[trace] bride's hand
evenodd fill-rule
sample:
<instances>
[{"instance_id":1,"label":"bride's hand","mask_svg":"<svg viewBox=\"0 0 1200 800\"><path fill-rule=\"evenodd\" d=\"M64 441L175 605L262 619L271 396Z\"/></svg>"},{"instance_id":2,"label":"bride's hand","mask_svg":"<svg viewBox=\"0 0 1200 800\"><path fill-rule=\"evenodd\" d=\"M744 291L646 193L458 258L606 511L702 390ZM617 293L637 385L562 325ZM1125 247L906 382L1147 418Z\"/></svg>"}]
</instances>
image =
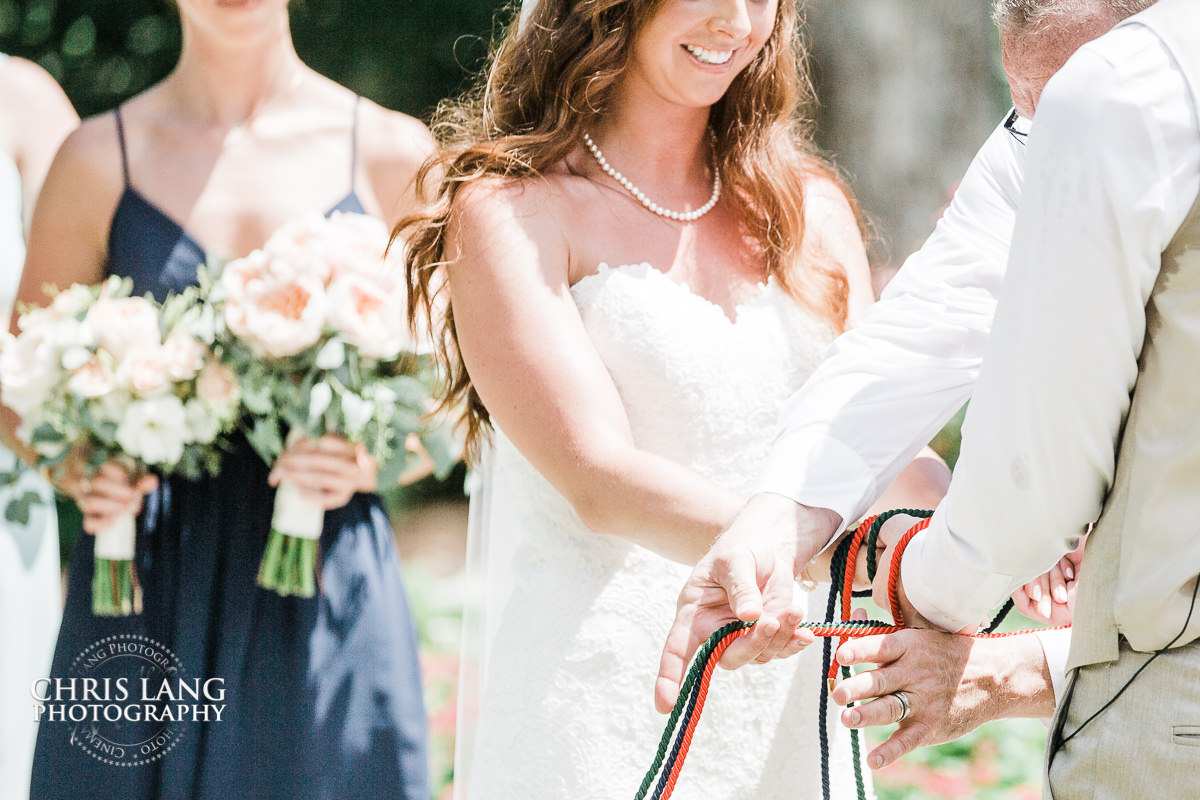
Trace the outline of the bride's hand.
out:
<instances>
[{"instance_id":1,"label":"bride's hand","mask_svg":"<svg viewBox=\"0 0 1200 800\"><path fill-rule=\"evenodd\" d=\"M353 444L339 436L327 435L315 440L300 438L291 443L275 462L268 480L271 485L277 487L285 480L299 489L302 495L328 510L345 506L355 493L376 491L378 465L367 453L365 447Z\"/></svg>"},{"instance_id":2,"label":"bride's hand","mask_svg":"<svg viewBox=\"0 0 1200 800\"><path fill-rule=\"evenodd\" d=\"M55 485L57 489L73 498L82 511L84 532L94 535L108 528L123 514L137 514L141 509L144 497L158 486L158 479L150 473L134 481L128 470L115 461L106 462L90 477L86 470L86 459L77 452L70 455L55 475Z\"/></svg>"},{"instance_id":3,"label":"bride's hand","mask_svg":"<svg viewBox=\"0 0 1200 800\"><path fill-rule=\"evenodd\" d=\"M1084 546L1082 542L1076 550L1066 555L1048 572L1019 588L1012 596L1017 610L1031 619L1055 626L1070 625L1072 621L1077 582Z\"/></svg>"}]
</instances>

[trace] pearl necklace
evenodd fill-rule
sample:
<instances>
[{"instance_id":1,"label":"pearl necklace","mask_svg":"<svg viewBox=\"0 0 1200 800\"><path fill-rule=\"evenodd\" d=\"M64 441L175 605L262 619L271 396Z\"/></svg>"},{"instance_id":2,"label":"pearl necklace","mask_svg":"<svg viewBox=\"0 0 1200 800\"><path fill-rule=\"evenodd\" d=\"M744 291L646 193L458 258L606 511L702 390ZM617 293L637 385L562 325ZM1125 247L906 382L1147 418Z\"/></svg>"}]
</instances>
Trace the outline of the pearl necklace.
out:
<instances>
[{"instance_id":1,"label":"pearl necklace","mask_svg":"<svg viewBox=\"0 0 1200 800\"><path fill-rule=\"evenodd\" d=\"M608 163L605 157L588 133L584 132L583 141L603 171L626 189L646 208L654 214L682 222L693 222L708 213L718 202L721 190L721 182L719 172L714 163L713 169L714 177L711 197L704 205L690 212L679 212L666 209L653 202L633 183Z\"/></svg>"}]
</instances>

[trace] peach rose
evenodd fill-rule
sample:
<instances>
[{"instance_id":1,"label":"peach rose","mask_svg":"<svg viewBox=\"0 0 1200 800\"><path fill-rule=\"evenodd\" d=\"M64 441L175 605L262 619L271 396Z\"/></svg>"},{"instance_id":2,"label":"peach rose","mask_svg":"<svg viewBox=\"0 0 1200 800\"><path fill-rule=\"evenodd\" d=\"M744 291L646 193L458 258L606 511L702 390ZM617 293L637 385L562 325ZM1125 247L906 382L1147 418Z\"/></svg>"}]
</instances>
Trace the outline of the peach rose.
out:
<instances>
[{"instance_id":1,"label":"peach rose","mask_svg":"<svg viewBox=\"0 0 1200 800\"><path fill-rule=\"evenodd\" d=\"M294 355L315 344L321 337L325 321L326 299L324 288L319 282L304 274L298 274L285 279L273 274L247 282L242 299L230 298L226 303L225 314L230 330L245 342L256 353L276 358Z\"/></svg>"},{"instance_id":2,"label":"peach rose","mask_svg":"<svg viewBox=\"0 0 1200 800\"><path fill-rule=\"evenodd\" d=\"M197 396L208 408L223 409L229 409L237 403L239 386L235 375L231 369L224 365L214 362L209 362L201 371L196 381L196 390Z\"/></svg>"},{"instance_id":3,"label":"peach rose","mask_svg":"<svg viewBox=\"0 0 1200 800\"><path fill-rule=\"evenodd\" d=\"M329 218L329 258L332 264L334 278L350 273L364 275L380 281L385 288L390 288L394 283L394 271L385 259L389 236L387 226L376 218L360 214L336 213Z\"/></svg>"},{"instance_id":4,"label":"peach rose","mask_svg":"<svg viewBox=\"0 0 1200 800\"><path fill-rule=\"evenodd\" d=\"M241 301L245 296L246 287L253 281L260 280L268 273L270 265L270 258L263 250L255 250L245 257L227 262L221 272L219 282L227 300L236 301Z\"/></svg>"},{"instance_id":5,"label":"peach rose","mask_svg":"<svg viewBox=\"0 0 1200 800\"><path fill-rule=\"evenodd\" d=\"M355 346L364 357L389 361L411 346L406 319L406 311L403 298L397 291L388 292L366 276L349 273L338 276L329 287L328 324L339 332L346 342Z\"/></svg>"},{"instance_id":6,"label":"peach rose","mask_svg":"<svg viewBox=\"0 0 1200 800\"><path fill-rule=\"evenodd\" d=\"M121 361L132 349L161 344L158 313L153 305L145 299L140 297L115 298L101 297L89 309L85 321L97 338L101 347L109 352L117 361Z\"/></svg>"},{"instance_id":7,"label":"peach rose","mask_svg":"<svg viewBox=\"0 0 1200 800\"><path fill-rule=\"evenodd\" d=\"M202 369L209 351L206 346L188 332L178 328L170 333L162 347L163 356L168 376L173 380L190 380Z\"/></svg>"},{"instance_id":8,"label":"peach rose","mask_svg":"<svg viewBox=\"0 0 1200 800\"><path fill-rule=\"evenodd\" d=\"M287 223L269 238L263 249L271 259L273 271L282 278L296 274L303 274L325 285L331 278L330 254L331 250L327 220L321 214L310 214Z\"/></svg>"}]
</instances>

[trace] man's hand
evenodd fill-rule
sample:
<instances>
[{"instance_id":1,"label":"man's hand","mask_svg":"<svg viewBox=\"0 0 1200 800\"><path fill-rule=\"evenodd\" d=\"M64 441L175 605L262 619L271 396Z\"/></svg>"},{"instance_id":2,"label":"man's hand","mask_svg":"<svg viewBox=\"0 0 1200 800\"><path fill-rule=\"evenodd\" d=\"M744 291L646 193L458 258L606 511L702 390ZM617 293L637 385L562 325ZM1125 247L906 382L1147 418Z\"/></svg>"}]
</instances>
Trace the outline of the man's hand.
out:
<instances>
[{"instance_id":1,"label":"man's hand","mask_svg":"<svg viewBox=\"0 0 1200 800\"><path fill-rule=\"evenodd\" d=\"M975 639L960 635L924 630L905 630L893 634L850 640L837 651L837 661L843 665L878 664L878 669L861 672L841 682L830 695L837 704L864 703L842 711L841 720L850 729L897 723L902 706L892 692L904 692L911 712L887 740L870 752L867 765L876 770L888 765L918 747L939 744L959 738L985 722L1006 717L1050 717L1054 710L1054 694L1042 647L1033 634L1000 639Z\"/></svg>"},{"instance_id":2,"label":"man's hand","mask_svg":"<svg viewBox=\"0 0 1200 800\"><path fill-rule=\"evenodd\" d=\"M672 710L688 665L699 646L717 629L733 620L758 621L751 631L731 644L719 664L732 669L753 661L763 662L792 655L813 641L810 631L795 629L804 617L795 597L795 574L836 534L841 519L834 511L804 507L780 495L762 494L753 496L739 515L696 566L680 594L675 621L667 637L655 690L655 705L662 714Z\"/></svg>"}]
</instances>

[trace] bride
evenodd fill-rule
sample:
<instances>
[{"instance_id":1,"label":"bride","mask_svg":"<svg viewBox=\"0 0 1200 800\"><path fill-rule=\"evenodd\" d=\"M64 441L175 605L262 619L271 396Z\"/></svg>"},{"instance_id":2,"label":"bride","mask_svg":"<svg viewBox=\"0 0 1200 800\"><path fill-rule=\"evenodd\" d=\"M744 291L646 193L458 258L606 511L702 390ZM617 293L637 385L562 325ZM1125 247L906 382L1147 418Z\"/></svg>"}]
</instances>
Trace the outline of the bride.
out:
<instances>
[{"instance_id":1,"label":"bride","mask_svg":"<svg viewBox=\"0 0 1200 800\"><path fill-rule=\"evenodd\" d=\"M541 0L501 43L480 90L448 110L440 130L452 132L441 163L426 170L437 196L424 217L408 222L408 267L416 314L441 318L440 356L452 381L446 405L463 407L480 480L472 496L472 545L482 597L466 634L480 694L463 702L459 722L474 723L474 735L461 737L455 773L459 798L632 798L654 754L663 723L652 704L660 647L687 571L743 504L770 443L778 408L818 363L831 339L870 303L868 270L855 208L833 170L815 154L797 110L808 82L800 78L796 0ZM676 793L678 798L819 798L817 719L820 652L815 647L798 659L720 676ZM947 477L943 466L925 458L906 472L907 503L935 503ZM835 797L854 793L846 730L832 724ZM824 618L824 591L811 592L810 616Z\"/></svg>"}]
</instances>

